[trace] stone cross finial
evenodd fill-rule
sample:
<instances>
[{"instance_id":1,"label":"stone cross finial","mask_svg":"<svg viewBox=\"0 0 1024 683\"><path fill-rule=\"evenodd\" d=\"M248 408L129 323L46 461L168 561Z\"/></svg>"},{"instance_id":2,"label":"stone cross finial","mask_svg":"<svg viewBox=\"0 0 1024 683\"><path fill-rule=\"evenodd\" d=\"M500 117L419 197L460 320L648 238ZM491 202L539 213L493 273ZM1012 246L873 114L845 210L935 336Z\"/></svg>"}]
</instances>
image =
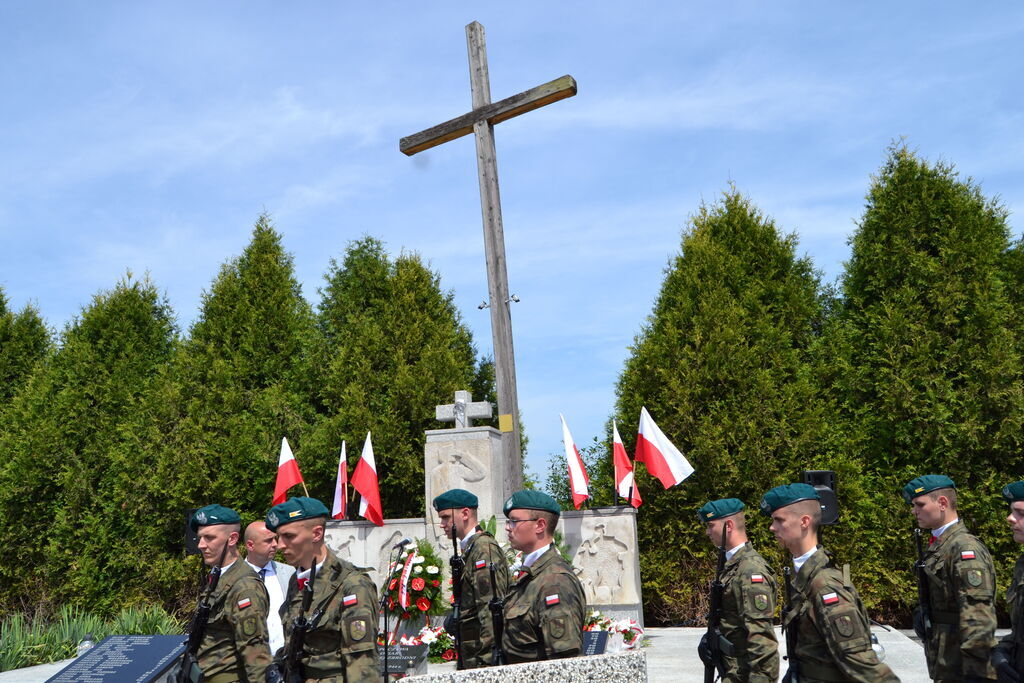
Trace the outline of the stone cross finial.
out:
<instances>
[{"instance_id":1,"label":"stone cross finial","mask_svg":"<svg viewBox=\"0 0 1024 683\"><path fill-rule=\"evenodd\" d=\"M486 419L492 416L492 405L488 402L473 402L470 392L461 390L455 392L455 402L452 404L436 406L436 420L443 422L453 422L455 428L464 428L473 426L471 420L476 419Z\"/></svg>"}]
</instances>

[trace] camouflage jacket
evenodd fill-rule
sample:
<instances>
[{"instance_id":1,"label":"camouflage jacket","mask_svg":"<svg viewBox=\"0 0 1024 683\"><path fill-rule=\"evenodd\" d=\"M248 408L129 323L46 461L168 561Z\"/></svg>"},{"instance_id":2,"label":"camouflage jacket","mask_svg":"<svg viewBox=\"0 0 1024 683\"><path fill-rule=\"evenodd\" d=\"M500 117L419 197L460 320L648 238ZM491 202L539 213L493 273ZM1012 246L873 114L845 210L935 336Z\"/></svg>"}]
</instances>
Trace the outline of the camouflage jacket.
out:
<instances>
[{"instance_id":1,"label":"camouflage jacket","mask_svg":"<svg viewBox=\"0 0 1024 683\"><path fill-rule=\"evenodd\" d=\"M924 553L924 570L929 584L932 631L925 648L929 674L934 680L960 680L967 676L995 679L995 672L988 659L995 644L996 617L994 608L995 586L994 566L987 548L975 537L968 532L961 521L946 530Z\"/></svg>"},{"instance_id":2,"label":"camouflage jacket","mask_svg":"<svg viewBox=\"0 0 1024 683\"><path fill-rule=\"evenodd\" d=\"M507 561L498 543L490 533L479 531L472 536L464 554L465 567L461 583L460 617L459 621L463 667L467 669L490 665L492 660L493 634L493 622L489 605L492 595L489 565L495 563L495 585L500 598L508 591L509 579Z\"/></svg>"},{"instance_id":3,"label":"camouflage jacket","mask_svg":"<svg viewBox=\"0 0 1024 683\"><path fill-rule=\"evenodd\" d=\"M870 643L870 623L855 587L845 584L842 572L832 566L827 551L819 546L818 551L807 560L793 579L793 601L783 620L783 629L796 629L797 642L793 653L789 653L791 668L795 659L801 683L812 683L816 681L871 681L875 683L891 683L900 681L888 666L879 661Z\"/></svg>"},{"instance_id":4,"label":"camouflage jacket","mask_svg":"<svg viewBox=\"0 0 1024 683\"><path fill-rule=\"evenodd\" d=\"M778 644L772 622L775 610L777 588L775 579L761 555L747 543L725 563L722 579L725 589L723 595L720 626L722 634L733 646L733 656L723 656L726 672L722 683L777 683L779 676Z\"/></svg>"},{"instance_id":5,"label":"camouflage jacket","mask_svg":"<svg viewBox=\"0 0 1024 683\"><path fill-rule=\"evenodd\" d=\"M1011 632L1001 639L1001 644L1010 646L1013 656L1012 660L1018 672L1024 671L1024 555L1021 555L1016 562L1011 583L1006 595L1006 600L1011 622Z\"/></svg>"},{"instance_id":6,"label":"camouflage jacket","mask_svg":"<svg viewBox=\"0 0 1024 683\"><path fill-rule=\"evenodd\" d=\"M375 681L380 678L376 645L377 627L377 598L375 586L367 574L350 563L337 557L328 549L326 558L317 573L308 618L321 611L321 615L314 628L306 634L302 663L306 680L348 683ZM302 595L294 574L289 581L288 592L280 611L285 639L285 652L289 647L293 623L301 615Z\"/></svg>"},{"instance_id":7,"label":"camouflage jacket","mask_svg":"<svg viewBox=\"0 0 1024 683\"><path fill-rule=\"evenodd\" d=\"M259 577L239 558L221 575L213 595L210 614L196 658L206 680L217 679L264 683L266 670L273 662L269 648L266 620L269 609L269 596Z\"/></svg>"},{"instance_id":8,"label":"camouflage jacket","mask_svg":"<svg viewBox=\"0 0 1024 683\"><path fill-rule=\"evenodd\" d=\"M504 629L502 643L508 663L516 663L577 656L582 653L582 631L585 620L585 598L583 589L572 568L561 556L554 544L531 567L522 569L517 580L510 588L504 604Z\"/></svg>"}]
</instances>

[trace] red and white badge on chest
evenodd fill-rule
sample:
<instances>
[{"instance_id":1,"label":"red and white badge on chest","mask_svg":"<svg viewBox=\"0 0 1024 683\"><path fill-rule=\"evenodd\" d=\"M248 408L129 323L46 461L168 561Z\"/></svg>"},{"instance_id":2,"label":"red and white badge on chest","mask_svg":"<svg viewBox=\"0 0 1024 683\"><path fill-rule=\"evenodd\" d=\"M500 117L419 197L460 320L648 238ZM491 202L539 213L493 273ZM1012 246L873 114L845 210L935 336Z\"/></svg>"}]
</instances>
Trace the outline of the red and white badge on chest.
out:
<instances>
[{"instance_id":1,"label":"red and white badge on chest","mask_svg":"<svg viewBox=\"0 0 1024 683\"><path fill-rule=\"evenodd\" d=\"M486 567L486 561L482 559L478 560L474 563L474 567L477 571Z\"/></svg>"},{"instance_id":2,"label":"red and white badge on chest","mask_svg":"<svg viewBox=\"0 0 1024 683\"><path fill-rule=\"evenodd\" d=\"M545 601L547 606L555 605L560 603L560 599L558 594L555 594L546 596Z\"/></svg>"},{"instance_id":3,"label":"red and white badge on chest","mask_svg":"<svg viewBox=\"0 0 1024 683\"><path fill-rule=\"evenodd\" d=\"M759 574L751 574L750 579L751 583L763 583L764 579L763 575Z\"/></svg>"},{"instance_id":4,"label":"red and white badge on chest","mask_svg":"<svg viewBox=\"0 0 1024 683\"><path fill-rule=\"evenodd\" d=\"M244 609L247 608L251 605L251 601L248 597L238 601L236 606L240 609Z\"/></svg>"},{"instance_id":5,"label":"red and white badge on chest","mask_svg":"<svg viewBox=\"0 0 1024 683\"><path fill-rule=\"evenodd\" d=\"M839 597L836 592L833 592L822 595L821 598L825 605L831 605L836 604L840 601Z\"/></svg>"},{"instance_id":6,"label":"red and white badge on chest","mask_svg":"<svg viewBox=\"0 0 1024 683\"><path fill-rule=\"evenodd\" d=\"M357 597L354 593L343 597L343 605L347 607L357 604Z\"/></svg>"},{"instance_id":7,"label":"red and white badge on chest","mask_svg":"<svg viewBox=\"0 0 1024 683\"><path fill-rule=\"evenodd\" d=\"M969 551L961 551L961 560L972 560L976 558L975 551L967 550Z\"/></svg>"}]
</instances>

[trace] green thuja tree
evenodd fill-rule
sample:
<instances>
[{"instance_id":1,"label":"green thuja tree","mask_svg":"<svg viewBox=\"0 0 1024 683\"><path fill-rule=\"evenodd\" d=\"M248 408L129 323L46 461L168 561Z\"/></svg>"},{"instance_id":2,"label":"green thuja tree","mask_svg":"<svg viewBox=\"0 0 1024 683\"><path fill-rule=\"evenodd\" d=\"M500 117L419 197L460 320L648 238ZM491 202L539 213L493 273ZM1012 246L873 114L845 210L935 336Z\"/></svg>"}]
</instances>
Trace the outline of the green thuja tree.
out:
<instances>
[{"instance_id":1,"label":"green thuja tree","mask_svg":"<svg viewBox=\"0 0 1024 683\"><path fill-rule=\"evenodd\" d=\"M379 240L367 236L350 244L340 262L332 260L318 311L318 323L326 341L318 397L325 415L310 440L312 450L334 456L321 492L325 498L331 495L338 453L343 439L348 445L350 469L354 467L367 434L371 432L385 517L422 517L424 480L423 452L426 430L444 426L434 421L435 405L450 402L456 390L473 389L475 400L493 400L493 372L487 362L478 362L470 331L462 321L451 292L442 290L439 276L425 265L417 255L404 253L392 260Z\"/></svg>"},{"instance_id":2,"label":"green thuja tree","mask_svg":"<svg viewBox=\"0 0 1024 683\"><path fill-rule=\"evenodd\" d=\"M860 462L867 481L861 523L872 539L862 547L861 563L873 569L866 592L870 600L904 609L914 602L907 567L911 559L913 519L897 492L910 478L927 473L948 473L961 489L961 515L986 542L997 547L996 558L1013 556L1003 520L1005 509L997 497L1002 485L1024 474L1020 460L1022 383L1020 348L1013 304L1017 295L1007 283L1009 235L1005 209L947 164L927 162L902 145L895 145L873 181L864 214L851 241L852 254L842 281L844 299L834 375L846 422L851 424L847 449ZM1005 581L1010 560L1000 561L1000 575Z\"/></svg>"},{"instance_id":3,"label":"green thuja tree","mask_svg":"<svg viewBox=\"0 0 1024 683\"><path fill-rule=\"evenodd\" d=\"M18 313L9 310L7 297L0 287L0 411L7 404L38 362L42 359L51 348L50 333L38 312L33 306L27 305Z\"/></svg>"},{"instance_id":4,"label":"green thuja tree","mask_svg":"<svg viewBox=\"0 0 1024 683\"><path fill-rule=\"evenodd\" d=\"M0 446L7 456L0 477L0 512L9 523L5 551L0 562L0 581L9 604L15 597L35 603L53 598L78 600L102 607L111 595L112 578L105 571L109 555L124 552L119 538L108 535L110 504L99 495L112 453L119 448L122 424L127 421L157 372L170 356L176 332L171 309L148 280L136 281L129 276L109 291L100 293L62 333L60 346L47 363L40 366L5 414Z\"/></svg>"},{"instance_id":5,"label":"green thuja tree","mask_svg":"<svg viewBox=\"0 0 1024 683\"><path fill-rule=\"evenodd\" d=\"M823 310L818 278L809 260L796 255L796 237L780 233L775 224L735 190L729 190L715 205L701 207L682 236L681 252L670 263L652 313L635 340L617 386L616 414L620 426L637 424L642 405L696 469L693 476L667 491L639 465L637 479L644 502L637 515L645 616L659 622L699 618L706 603L704 588L713 569L714 553L694 512L709 499L736 497L747 502L750 537L757 548L777 560L779 553L764 523L758 523L757 503L766 488L798 479L802 469L838 467L831 455L828 402L820 400L810 358L822 321ZM628 452L634 452L635 429L622 429Z\"/></svg>"}]
</instances>

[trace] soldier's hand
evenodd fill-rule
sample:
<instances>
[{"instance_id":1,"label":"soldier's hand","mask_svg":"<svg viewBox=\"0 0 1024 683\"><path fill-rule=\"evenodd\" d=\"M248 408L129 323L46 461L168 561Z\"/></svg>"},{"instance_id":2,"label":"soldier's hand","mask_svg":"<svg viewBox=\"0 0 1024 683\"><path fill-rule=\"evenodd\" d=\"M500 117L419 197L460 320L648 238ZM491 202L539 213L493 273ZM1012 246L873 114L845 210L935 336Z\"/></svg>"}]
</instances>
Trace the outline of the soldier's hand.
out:
<instances>
[{"instance_id":1,"label":"soldier's hand","mask_svg":"<svg viewBox=\"0 0 1024 683\"><path fill-rule=\"evenodd\" d=\"M913 611L913 629L916 635L923 641L925 639L926 631L923 607L919 606Z\"/></svg>"},{"instance_id":2,"label":"soldier's hand","mask_svg":"<svg viewBox=\"0 0 1024 683\"><path fill-rule=\"evenodd\" d=\"M992 650L991 662L997 673L997 680L1001 683L1020 683L1022 679L1021 675L1017 672L1010 658L1010 653L1006 647L1002 645L998 645Z\"/></svg>"},{"instance_id":3,"label":"soldier's hand","mask_svg":"<svg viewBox=\"0 0 1024 683\"><path fill-rule=\"evenodd\" d=\"M705 632L700 641L697 649L699 657L704 664L707 665L713 664L712 655L708 640L708 634Z\"/></svg>"},{"instance_id":4,"label":"soldier's hand","mask_svg":"<svg viewBox=\"0 0 1024 683\"><path fill-rule=\"evenodd\" d=\"M276 665L272 665L266 669L265 683L284 683L284 678L281 672Z\"/></svg>"}]
</instances>

